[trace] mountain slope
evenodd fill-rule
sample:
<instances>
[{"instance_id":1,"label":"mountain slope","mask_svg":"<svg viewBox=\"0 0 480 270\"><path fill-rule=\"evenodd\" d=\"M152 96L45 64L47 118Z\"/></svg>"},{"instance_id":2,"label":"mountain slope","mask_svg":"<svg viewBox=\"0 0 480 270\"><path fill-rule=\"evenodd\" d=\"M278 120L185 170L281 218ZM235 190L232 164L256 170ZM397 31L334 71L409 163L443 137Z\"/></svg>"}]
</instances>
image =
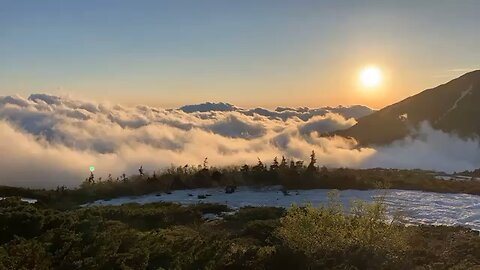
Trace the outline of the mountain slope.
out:
<instances>
[{"instance_id":1,"label":"mountain slope","mask_svg":"<svg viewBox=\"0 0 480 270\"><path fill-rule=\"evenodd\" d=\"M336 134L347 137L352 137L358 140L360 144L365 145L380 144L387 144L395 140L403 138L408 135L412 127L417 127L422 121L427 121L435 128L451 133L455 133L463 137L480 136L480 69L466 74L445 84L439 86L422 92L365 117L358 119L358 123L354 126L346 130L337 132Z\"/></svg>"}]
</instances>

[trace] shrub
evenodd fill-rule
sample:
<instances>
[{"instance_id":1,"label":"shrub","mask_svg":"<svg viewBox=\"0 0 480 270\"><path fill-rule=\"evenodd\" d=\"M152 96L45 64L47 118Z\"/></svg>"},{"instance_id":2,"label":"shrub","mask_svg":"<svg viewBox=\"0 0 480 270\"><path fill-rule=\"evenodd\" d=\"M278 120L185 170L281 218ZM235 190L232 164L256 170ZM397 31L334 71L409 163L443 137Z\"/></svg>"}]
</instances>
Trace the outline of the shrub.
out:
<instances>
[{"instance_id":1,"label":"shrub","mask_svg":"<svg viewBox=\"0 0 480 270\"><path fill-rule=\"evenodd\" d=\"M398 226L393 222L387 224L385 214L385 208L382 202L367 203L361 202L355 202L350 210L349 216L338 200L338 195L331 195L329 203L325 206L315 208L310 205L304 207L294 206L289 209L285 217L281 218L281 225L277 232L279 236L287 247L293 251L303 254L317 265L321 267L330 267L334 265L342 265L346 267L369 268L395 268L397 262L402 259L407 247L408 236L404 227Z\"/></svg>"},{"instance_id":2,"label":"shrub","mask_svg":"<svg viewBox=\"0 0 480 270\"><path fill-rule=\"evenodd\" d=\"M30 270L30 269L43 270L51 269L51 258L44 248L42 244L34 240L27 240L18 238L6 244L5 248L0 248L0 270L7 269Z\"/></svg>"}]
</instances>

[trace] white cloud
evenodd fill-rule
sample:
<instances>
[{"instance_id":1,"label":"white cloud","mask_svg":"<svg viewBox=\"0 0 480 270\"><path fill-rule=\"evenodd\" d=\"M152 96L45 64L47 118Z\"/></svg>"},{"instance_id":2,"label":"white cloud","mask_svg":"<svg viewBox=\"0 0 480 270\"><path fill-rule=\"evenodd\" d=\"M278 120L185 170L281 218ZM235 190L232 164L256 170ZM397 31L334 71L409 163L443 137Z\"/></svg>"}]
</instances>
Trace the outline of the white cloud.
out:
<instances>
[{"instance_id":1,"label":"white cloud","mask_svg":"<svg viewBox=\"0 0 480 270\"><path fill-rule=\"evenodd\" d=\"M200 164L207 156L211 165L220 166L255 162L258 156L267 163L274 157L284 155L289 158L306 160L311 150L315 150L320 164L331 166L360 167L417 167L453 170L473 169L479 160L475 154L478 149L477 141L463 141L456 137L423 126L417 138L410 138L387 147L358 149L355 142L340 137L328 138L322 137L318 134L352 126L357 122L330 111L314 116L308 108L296 109L293 114L286 117L284 112L292 112L291 108L277 109L284 116L274 117L266 110L258 114L252 111L213 111L186 113L180 110L168 110L145 106L127 107L74 100L70 98L45 95L33 95L28 100L21 97L0 97L0 184L42 187L53 187L57 185L76 186L88 175L88 165L96 165L96 175L105 177L110 173L115 177L123 173L135 173L141 164L150 171L172 165ZM298 117L308 112L310 117Z\"/></svg>"},{"instance_id":2,"label":"white cloud","mask_svg":"<svg viewBox=\"0 0 480 270\"><path fill-rule=\"evenodd\" d=\"M377 147L377 153L369 157L363 162L363 166L372 167L407 168L421 168L448 172L470 170L476 169L480 167L479 142L478 138L464 140L453 134L449 134L442 131L432 129L428 123L424 122L418 130L414 131L412 135L402 140L394 142L390 145L382 147Z\"/></svg>"}]
</instances>

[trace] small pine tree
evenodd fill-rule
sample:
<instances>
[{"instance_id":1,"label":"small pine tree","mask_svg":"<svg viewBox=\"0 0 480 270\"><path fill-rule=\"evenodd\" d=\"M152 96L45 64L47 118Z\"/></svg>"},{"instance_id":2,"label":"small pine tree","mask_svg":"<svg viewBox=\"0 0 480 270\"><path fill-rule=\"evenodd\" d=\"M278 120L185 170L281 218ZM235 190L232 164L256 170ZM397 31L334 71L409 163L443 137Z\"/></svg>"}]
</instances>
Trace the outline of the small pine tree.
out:
<instances>
[{"instance_id":1,"label":"small pine tree","mask_svg":"<svg viewBox=\"0 0 480 270\"><path fill-rule=\"evenodd\" d=\"M279 167L279 163L277 157L275 157L271 166L270 165L270 170L273 171L277 170Z\"/></svg>"},{"instance_id":2,"label":"small pine tree","mask_svg":"<svg viewBox=\"0 0 480 270\"><path fill-rule=\"evenodd\" d=\"M257 157L258 161L257 165L255 165L252 169L255 171L264 171L265 169L265 167L263 163L260 158Z\"/></svg>"},{"instance_id":3,"label":"small pine tree","mask_svg":"<svg viewBox=\"0 0 480 270\"><path fill-rule=\"evenodd\" d=\"M294 164L296 164L294 160L292 159L290 162L290 169L294 170L296 167L296 165Z\"/></svg>"},{"instance_id":4,"label":"small pine tree","mask_svg":"<svg viewBox=\"0 0 480 270\"><path fill-rule=\"evenodd\" d=\"M287 168L287 161L285 157L283 156L282 155L282 159L280 163L279 168L283 169Z\"/></svg>"},{"instance_id":5,"label":"small pine tree","mask_svg":"<svg viewBox=\"0 0 480 270\"><path fill-rule=\"evenodd\" d=\"M247 164L244 164L240 169L241 172L248 172L250 168L249 167Z\"/></svg>"},{"instance_id":6,"label":"small pine tree","mask_svg":"<svg viewBox=\"0 0 480 270\"><path fill-rule=\"evenodd\" d=\"M203 164L203 170L208 170L208 157L205 157Z\"/></svg>"},{"instance_id":7,"label":"small pine tree","mask_svg":"<svg viewBox=\"0 0 480 270\"><path fill-rule=\"evenodd\" d=\"M310 156L310 162L307 168L308 171L315 171L316 169L315 165L317 161L316 158L316 156L314 150L312 150L312 152Z\"/></svg>"},{"instance_id":8,"label":"small pine tree","mask_svg":"<svg viewBox=\"0 0 480 270\"><path fill-rule=\"evenodd\" d=\"M95 182L95 178L93 172L92 173L91 171L90 176L87 180L89 184L94 184Z\"/></svg>"}]
</instances>

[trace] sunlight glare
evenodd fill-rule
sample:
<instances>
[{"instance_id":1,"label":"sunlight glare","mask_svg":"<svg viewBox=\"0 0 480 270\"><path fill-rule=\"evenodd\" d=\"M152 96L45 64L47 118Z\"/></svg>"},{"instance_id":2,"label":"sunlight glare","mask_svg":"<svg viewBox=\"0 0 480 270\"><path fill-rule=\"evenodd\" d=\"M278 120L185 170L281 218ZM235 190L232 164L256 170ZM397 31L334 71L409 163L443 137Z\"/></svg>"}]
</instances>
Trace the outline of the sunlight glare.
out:
<instances>
[{"instance_id":1,"label":"sunlight glare","mask_svg":"<svg viewBox=\"0 0 480 270\"><path fill-rule=\"evenodd\" d=\"M360 74L360 79L363 86L370 88L376 87L381 83L382 79L382 73L381 71L378 67L372 66L363 69Z\"/></svg>"}]
</instances>

